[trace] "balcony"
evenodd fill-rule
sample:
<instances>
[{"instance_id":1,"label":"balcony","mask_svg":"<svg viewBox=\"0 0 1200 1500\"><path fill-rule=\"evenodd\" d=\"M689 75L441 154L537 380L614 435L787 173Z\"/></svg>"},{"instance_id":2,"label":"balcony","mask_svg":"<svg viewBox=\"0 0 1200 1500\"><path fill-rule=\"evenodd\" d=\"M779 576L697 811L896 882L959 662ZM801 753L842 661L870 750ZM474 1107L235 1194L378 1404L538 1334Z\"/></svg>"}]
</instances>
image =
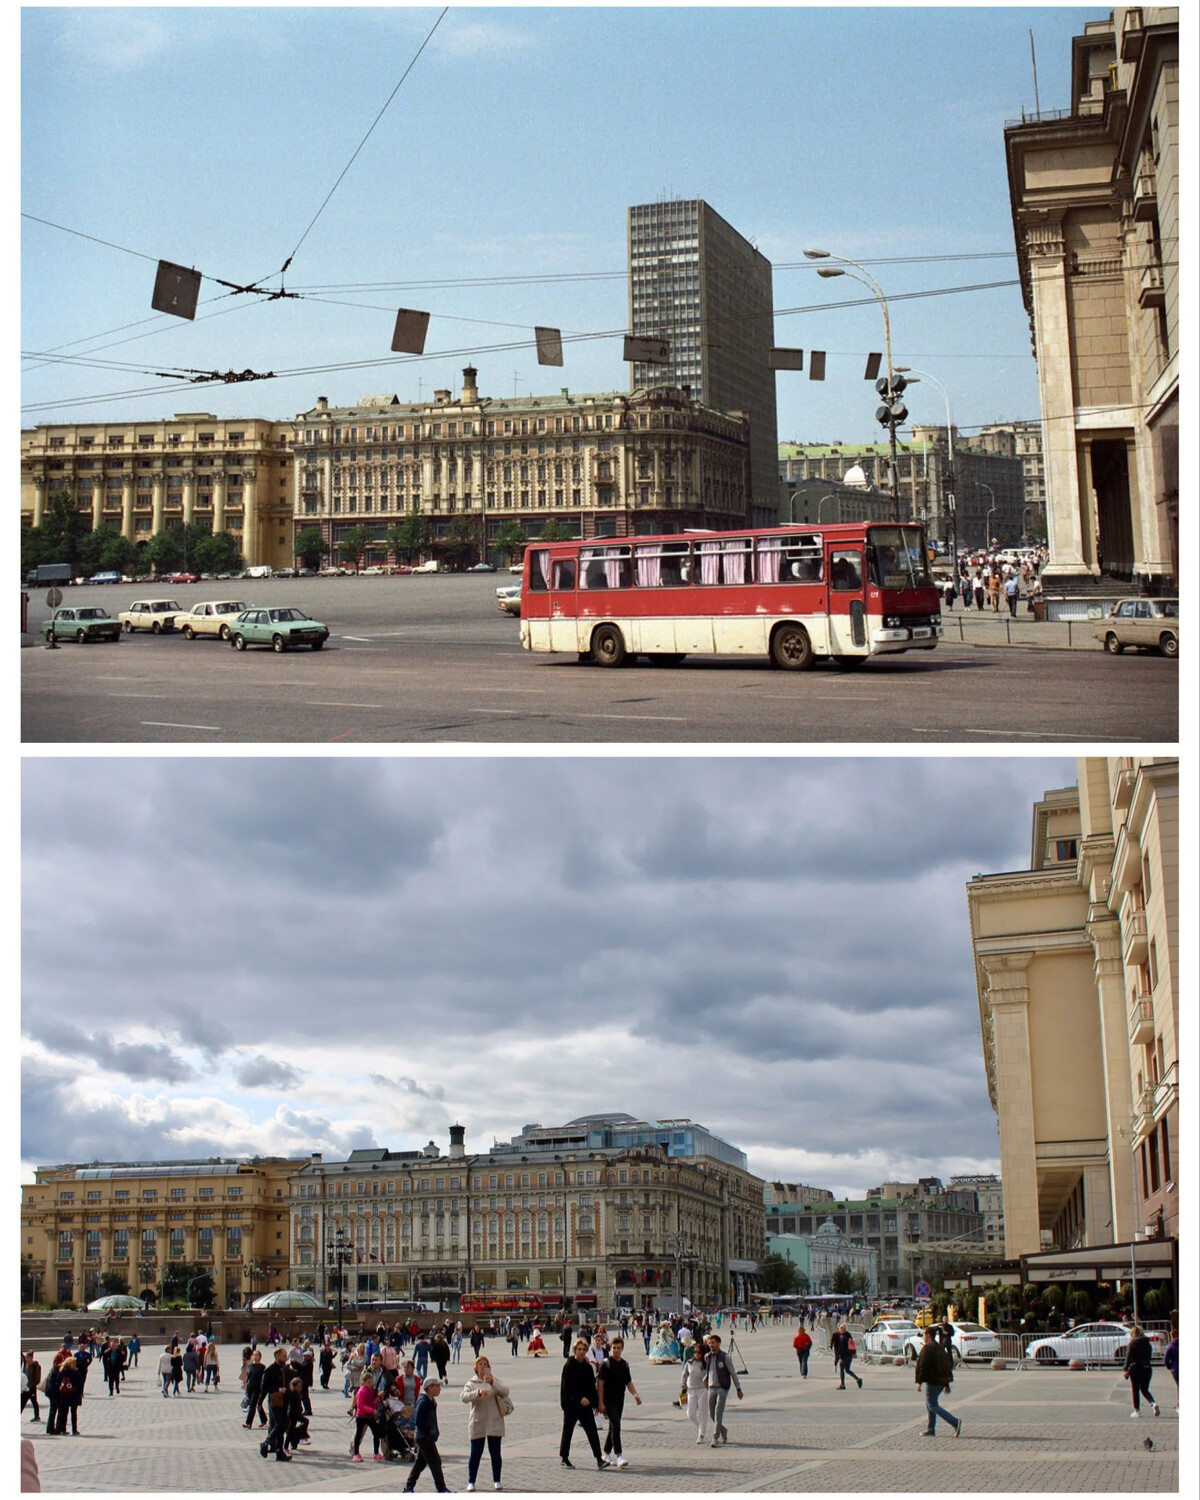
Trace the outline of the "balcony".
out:
<instances>
[{"instance_id":1,"label":"balcony","mask_svg":"<svg viewBox=\"0 0 1200 1500\"><path fill-rule=\"evenodd\" d=\"M1144 910L1128 909L1123 911L1121 921L1123 961L1127 968L1133 968L1148 961L1148 941L1146 915Z\"/></svg>"},{"instance_id":2,"label":"balcony","mask_svg":"<svg viewBox=\"0 0 1200 1500\"><path fill-rule=\"evenodd\" d=\"M1133 217L1137 222L1153 222L1157 216L1156 182L1153 173L1139 173L1134 179L1133 202Z\"/></svg>"},{"instance_id":3,"label":"balcony","mask_svg":"<svg viewBox=\"0 0 1200 1500\"><path fill-rule=\"evenodd\" d=\"M1148 1045L1153 1043L1155 1036L1155 1021L1152 1001L1147 997L1138 997L1131 1007L1129 1013L1130 1041L1132 1045Z\"/></svg>"},{"instance_id":4,"label":"balcony","mask_svg":"<svg viewBox=\"0 0 1200 1500\"><path fill-rule=\"evenodd\" d=\"M1128 769L1117 771L1112 787L1113 807L1118 810L1123 810L1129 807L1137 777L1136 771Z\"/></svg>"},{"instance_id":5,"label":"balcony","mask_svg":"<svg viewBox=\"0 0 1200 1500\"><path fill-rule=\"evenodd\" d=\"M1144 266L1141 271L1138 297L1139 305L1142 309L1163 307L1165 303L1165 290L1162 266L1158 263Z\"/></svg>"}]
</instances>

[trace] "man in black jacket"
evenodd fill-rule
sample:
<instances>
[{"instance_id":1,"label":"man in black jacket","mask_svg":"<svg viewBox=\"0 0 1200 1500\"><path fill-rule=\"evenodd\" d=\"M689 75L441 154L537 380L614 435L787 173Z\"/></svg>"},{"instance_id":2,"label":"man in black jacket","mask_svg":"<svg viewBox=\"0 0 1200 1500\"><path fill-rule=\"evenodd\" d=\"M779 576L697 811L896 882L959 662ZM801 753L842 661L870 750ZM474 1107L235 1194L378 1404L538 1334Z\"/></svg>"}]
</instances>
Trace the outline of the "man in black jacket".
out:
<instances>
[{"instance_id":1,"label":"man in black jacket","mask_svg":"<svg viewBox=\"0 0 1200 1500\"><path fill-rule=\"evenodd\" d=\"M560 1386L560 1403L563 1413L563 1424L560 1445L560 1459L563 1467L574 1468L569 1456L572 1435L576 1424L583 1428L599 1470L611 1466L602 1454L595 1419L598 1397L594 1368L587 1358L589 1345L586 1339L580 1337L575 1340L570 1358L564 1362Z\"/></svg>"},{"instance_id":2,"label":"man in black jacket","mask_svg":"<svg viewBox=\"0 0 1200 1500\"><path fill-rule=\"evenodd\" d=\"M936 1433L936 1421L938 1414L953 1425L956 1437L962 1436L963 1422L940 1406L939 1398L943 1393L948 1394L953 1377L952 1362L937 1340L933 1326L927 1326L923 1333L923 1345L916 1364L915 1380L918 1387L924 1387L927 1416L927 1424L921 1435L933 1437Z\"/></svg>"},{"instance_id":3,"label":"man in black jacket","mask_svg":"<svg viewBox=\"0 0 1200 1500\"><path fill-rule=\"evenodd\" d=\"M275 1348L273 1360L264 1373L259 1393L267 1402L270 1419L267 1439L260 1445L260 1455L265 1458L273 1450L277 1461L290 1461L290 1455L285 1451L287 1424L287 1389L289 1380L295 1377L289 1368L287 1350L281 1345Z\"/></svg>"},{"instance_id":4,"label":"man in black jacket","mask_svg":"<svg viewBox=\"0 0 1200 1500\"><path fill-rule=\"evenodd\" d=\"M425 1379L414 1409L414 1431L418 1457L408 1475L404 1488L404 1493L413 1493L416 1482L425 1468L429 1468L438 1493L447 1491L437 1444L439 1433L436 1406L436 1401L441 1389L441 1382L436 1375Z\"/></svg>"}]
</instances>

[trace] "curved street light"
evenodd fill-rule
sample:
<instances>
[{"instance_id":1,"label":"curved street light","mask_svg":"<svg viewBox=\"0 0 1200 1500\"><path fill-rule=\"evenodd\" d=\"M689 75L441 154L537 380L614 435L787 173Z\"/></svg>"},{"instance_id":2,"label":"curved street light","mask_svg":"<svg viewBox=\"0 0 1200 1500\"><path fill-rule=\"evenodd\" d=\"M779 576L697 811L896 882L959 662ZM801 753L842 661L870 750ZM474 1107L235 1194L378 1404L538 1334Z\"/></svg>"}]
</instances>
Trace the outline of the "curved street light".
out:
<instances>
[{"instance_id":1,"label":"curved street light","mask_svg":"<svg viewBox=\"0 0 1200 1500\"><path fill-rule=\"evenodd\" d=\"M992 547L991 518L997 509L994 492L989 485L981 481L976 481L977 487L986 490L992 503L987 513L985 521L985 532L984 545L986 550L990 552Z\"/></svg>"}]
</instances>

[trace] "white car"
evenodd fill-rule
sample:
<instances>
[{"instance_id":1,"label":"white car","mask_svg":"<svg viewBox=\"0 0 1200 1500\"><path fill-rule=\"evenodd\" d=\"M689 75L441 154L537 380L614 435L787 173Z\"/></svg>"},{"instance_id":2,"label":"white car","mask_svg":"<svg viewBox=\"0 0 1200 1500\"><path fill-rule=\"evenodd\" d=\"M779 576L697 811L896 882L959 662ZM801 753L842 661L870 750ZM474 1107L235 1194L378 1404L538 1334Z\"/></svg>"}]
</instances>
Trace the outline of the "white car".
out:
<instances>
[{"instance_id":1,"label":"white car","mask_svg":"<svg viewBox=\"0 0 1200 1500\"><path fill-rule=\"evenodd\" d=\"M911 1335L921 1340L922 1331L914 1321L903 1318L881 1318L865 1334L863 1339L866 1350L871 1354L904 1356L906 1352L906 1342Z\"/></svg>"},{"instance_id":2,"label":"white car","mask_svg":"<svg viewBox=\"0 0 1200 1500\"><path fill-rule=\"evenodd\" d=\"M502 611L516 616L520 616L522 586L519 584L502 585L496 589L497 601L498 608Z\"/></svg>"},{"instance_id":3,"label":"white car","mask_svg":"<svg viewBox=\"0 0 1200 1500\"><path fill-rule=\"evenodd\" d=\"M956 1367L963 1361L988 1361L1001 1356L1001 1344L996 1335L981 1324L974 1322L952 1322L952 1361ZM923 1340L923 1330L905 1341L905 1352L910 1362L915 1362L919 1355Z\"/></svg>"},{"instance_id":4,"label":"white car","mask_svg":"<svg viewBox=\"0 0 1200 1500\"><path fill-rule=\"evenodd\" d=\"M200 603L175 617L175 627L185 638L190 640L199 635L215 636L223 640L229 640L229 619L247 609L247 605L243 601L221 600Z\"/></svg>"},{"instance_id":5,"label":"white car","mask_svg":"<svg viewBox=\"0 0 1200 1500\"><path fill-rule=\"evenodd\" d=\"M133 601L128 609L119 613L118 618L125 632L130 633L136 630L147 630L154 633L173 630L176 616L184 612L178 601L166 599L153 599Z\"/></svg>"},{"instance_id":6,"label":"white car","mask_svg":"<svg viewBox=\"0 0 1200 1500\"><path fill-rule=\"evenodd\" d=\"M1062 1333L1035 1339L1026 1348L1025 1357L1046 1364L1066 1363L1073 1359L1123 1365L1129 1341L1130 1327L1116 1322L1097 1322L1077 1326ZM1166 1341L1162 1332L1147 1332L1145 1336L1150 1340L1153 1360L1161 1363Z\"/></svg>"}]
</instances>

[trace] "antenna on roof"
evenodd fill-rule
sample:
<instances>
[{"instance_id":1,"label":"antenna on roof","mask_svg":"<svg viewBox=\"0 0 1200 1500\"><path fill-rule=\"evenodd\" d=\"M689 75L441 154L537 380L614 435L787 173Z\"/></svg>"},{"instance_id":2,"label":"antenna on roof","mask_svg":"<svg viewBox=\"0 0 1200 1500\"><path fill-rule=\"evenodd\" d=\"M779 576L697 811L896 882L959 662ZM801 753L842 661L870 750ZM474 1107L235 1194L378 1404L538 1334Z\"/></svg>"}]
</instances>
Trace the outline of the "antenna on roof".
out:
<instances>
[{"instance_id":1,"label":"antenna on roof","mask_svg":"<svg viewBox=\"0 0 1200 1500\"><path fill-rule=\"evenodd\" d=\"M1033 31L1030 29L1029 34L1030 40L1033 83L1035 95L1035 114L1040 118L1040 104L1038 94L1037 78Z\"/></svg>"}]
</instances>

